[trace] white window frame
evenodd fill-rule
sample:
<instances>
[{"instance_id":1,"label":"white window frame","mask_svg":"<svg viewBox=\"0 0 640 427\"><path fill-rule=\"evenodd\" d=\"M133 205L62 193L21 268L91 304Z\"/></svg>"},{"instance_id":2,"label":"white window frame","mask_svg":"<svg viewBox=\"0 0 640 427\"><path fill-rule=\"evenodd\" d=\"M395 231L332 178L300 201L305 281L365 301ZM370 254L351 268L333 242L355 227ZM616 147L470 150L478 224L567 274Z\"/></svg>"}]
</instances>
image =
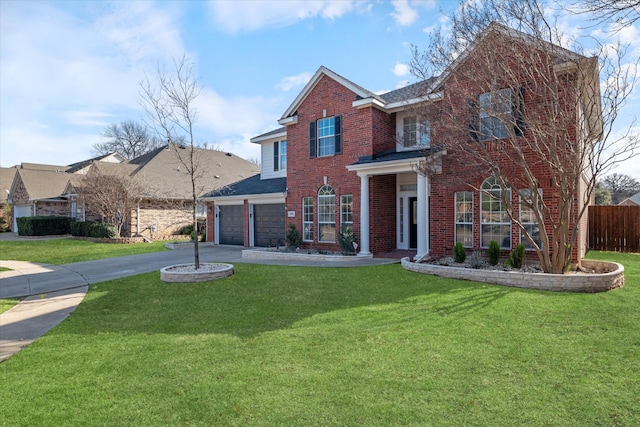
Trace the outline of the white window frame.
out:
<instances>
[{"instance_id":1,"label":"white window frame","mask_svg":"<svg viewBox=\"0 0 640 427\"><path fill-rule=\"evenodd\" d=\"M411 115L402 115L397 118L398 138L399 141L398 146L398 151L421 149L429 148L430 146L431 131L430 122L427 120L418 121L417 116Z\"/></svg>"},{"instance_id":2,"label":"white window frame","mask_svg":"<svg viewBox=\"0 0 640 427\"><path fill-rule=\"evenodd\" d=\"M353 227L353 196L350 194L340 195L340 202L341 224L341 229L344 233L346 227Z\"/></svg>"},{"instance_id":3,"label":"white window frame","mask_svg":"<svg viewBox=\"0 0 640 427\"><path fill-rule=\"evenodd\" d=\"M491 240L496 240L502 249L511 249L512 243L512 224L508 215L506 203L502 200L502 189L493 176L484 181L481 188L479 205L481 226L480 233L480 243L482 248L487 248ZM487 230L508 227L508 233L504 235L501 233L492 233ZM485 235L492 237L499 236L499 241L495 238L490 238L485 244ZM508 188L506 197L510 200L512 191ZM484 208L487 203L489 207L487 211ZM503 244L506 238L508 245Z\"/></svg>"},{"instance_id":4,"label":"white window frame","mask_svg":"<svg viewBox=\"0 0 640 427\"><path fill-rule=\"evenodd\" d=\"M481 141L507 138L509 135L508 129L513 120L513 113L512 109L513 101L513 91L510 87L480 94L478 98L479 116L479 135Z\"/></svg>"},{"instance_id":5,"label":"white window frame","mask_svg":"<svg viewBox=\"0 0 640 427\"><path fill-rule=\"evenodd\" d=\"M284 140L283 141L279 141L278 146L279 153L278 154L278 163L279 169L280 171L285 170L286 170L287 166L287 142L288 141Z\"/></svg>"},{"instance_id":6,"label":"white window frame","mask_svg":"<svg viewBox=\"0 0 640 427\"><path fill-rule=\"evenodd\" d=\"M527 206L523 202L523 192L526 198L533 189L524 189L520 191L520 197L519 214L520 222L524 228L527 228L527 230L532 237L535 235L534 230L538 225L532 208ZM524 246L526 250L534 250L534 248L525 235L523 230L520 230L520 241ZM542 248L542 242L540 238L540 231L538 228L538 239L534 239L540 248ZM539 199L542 200L542 189L538 189ZM528 218L528 222L524 220Z\"/></svg>"},{"instance_id":7,"label":"white window frame","mask_svg":"<svg viewBox=\"0 0 640 427\"><path fill-rule=\"evenodd\" d=\"M473 191L462 191L454 193L454 209L455 213L454 222L454 242L456 243L460 242L465 247L473 247ZM467 243L459 239L458 230L459 226L470 228L470 239ZM462 203L465 207L464 213L459 210L460 203ZM459 202L458 197L460 195L464 198Z\"/></svg>"},{"instance_id":8,"label":"white window frame","mask_svg":"<svg viewBox=\"0 0 640 427\"><path fill-rule=\"evenodd\" d=\"M331 243L336 243L336 199L335 192L332 187L328 185L324 185L318 192L318 242ZM332 236L332 238L326 236Z\"/></svg>"},{"instance_id":9,"label":"white window frame","mask_svg":"<svg viewBox=\"0 0 640 427\"><path fill-rule=\"evenodd\" d=\"M303 197L302 202L302 215L303 227L302 240L306 242L312 242L314 235L313 227L314 221L313 203L314 197Z\"/></svg>"},{"instance_id":10,"label":"white window frame","mask_svg":"<svg viewBox=\"0 0 640 427\"><path fill-rule=\"evenodd\" d=\"M317 157L326 157L335 155L335 117L329 117L317 120Z\"/></svg>"}]
</instances>

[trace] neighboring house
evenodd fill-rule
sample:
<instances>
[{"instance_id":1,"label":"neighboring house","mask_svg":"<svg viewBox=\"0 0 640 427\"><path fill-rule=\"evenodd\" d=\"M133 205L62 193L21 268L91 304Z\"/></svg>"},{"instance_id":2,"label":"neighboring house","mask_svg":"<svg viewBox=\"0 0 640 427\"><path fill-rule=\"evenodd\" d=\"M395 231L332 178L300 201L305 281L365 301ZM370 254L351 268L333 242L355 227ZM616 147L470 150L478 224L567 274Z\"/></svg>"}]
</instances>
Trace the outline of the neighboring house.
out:
<instances>
[{"instance_id":1,"label":"neighboring house","mask_svg":"<svg viewBox=\"0 0 640 427\"><path fill-rule=\"evenodd\" d=\"M12 210L8 200L9 193L17 170L16 166L11 168L0 168L0 218L5 221L3 226L0 226L0 232L5 227L8 229L12 229Z\"/></svg>"},{"instance_id":2,"label":"neighboring house","mask_svg":"<svg viewBox=\"0 0 640 427\"><path fill-rule=\"evenodd\" d=\"M620 201L619 205L626 206L640 206L640 192L637 193L625 199L621 202Z\"/></svg>"},{"instance_id":3,"label":"neighboring house","mask_svg":"<svg viewBox=\"0 0 640 427\"><path fill-rule=\"evenodd\" d=\"M427 102L436 105L447 92L448 85L456 85L456 78L447 79L458 70L453 66L442 76L383 94L376 94L324 67L320 67L277 122L283 127L253 138L250 142L262 145L261 174L229 186L223 191L212 191L203 199L208 202L207 239L215 243L251 246L270 246L283 243L288 224L294 224L300 232L305 247L339 252L338 233L351 226L359 240L359 255L366 256L399 250L411 251L417 258L429 254L436 257L448 255L457 240L469 248L486 248L490 237L499 241L504 250L515 247L522 239L516 226L509 223L493 225L498 234L489 234L482 219L486 209L479 192L470 190L489 182L489 175L461 184L460 176L466 176L465 165L454 161L438 145L439 123L417 122L414 106ZM417 165L429 161L434 172L429 177L417 172ZM583 254L586 247L586 227L582 232L577 252ZM544 189L546 197L553 197L553 186ZM469 117L459 117L466 124ZM519 203L512 194L514 206ZM431 91L425 96L424 88Z\"/></svg>"},{"instance_id":4,"label":"neighboring house","mask_svg":"<svg viewBox=\"0 0 640 427\"><path fill-rule=\"evenodd\" d=\"M14 176L11 181L7 200L12 206L13 224L12 231L17 232L17 218L28 216L38 216L59 215L82 219L86 218L86 213L81 208L79 209L74 198L67 194L67 188L79 179L94 162L106 162L110 163L123 161L124 157L117 153L111 153L66 166L30 163L24 162L10 169L14 171Z\"/></svg>"},{"instance_id":5,"label":"neighboring house","mask_svg":"<svg viewBox=\"0 0 640 427\"><path fill-rule=\"evenodd\" d=\"M136 208L131 213L127 229L129 235L146 235L152 237L175 234L184 226L191 223L192 205L192 192L191 177L184 165L180 160L177 153L186 160L190 152L190 147L170 144L159 148L151 152L126 162L116 164L112 163L97 162L91 167L97 171L107 174L119 174L129 177L135 181L141 189ZM230 184L255 174L260 167L231 153L195 147L194 158L198 169L195 175L196 195L200 197L213 189L223 189ZM197 215L202 218L206 218L205 203L197 206ZM91 168L86 176L91 177Z\"/></svg>"},{"instance_id":6,"label":"neighboring house","mask_svg":"<svg viewBox=\"0 0 640 427\"><path fill-rule=\"evenodd\" d=\"M17 232L17 221L18 217L41 216L73 216L72 208L64 194L65 189L70 179L70 174L63 171L50 168L42 170L19 168L16 172L10 192L10 201L13 206L13 230Z\"/></svg>"}]
</instances>

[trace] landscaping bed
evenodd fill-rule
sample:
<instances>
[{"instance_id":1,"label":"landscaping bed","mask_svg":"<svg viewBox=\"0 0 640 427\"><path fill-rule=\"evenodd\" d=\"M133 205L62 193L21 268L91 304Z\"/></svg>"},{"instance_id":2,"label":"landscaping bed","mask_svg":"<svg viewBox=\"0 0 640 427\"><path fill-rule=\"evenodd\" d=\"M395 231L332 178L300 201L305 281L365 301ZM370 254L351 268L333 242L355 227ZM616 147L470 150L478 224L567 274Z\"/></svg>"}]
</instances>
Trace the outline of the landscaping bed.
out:
<instances>
[{"instance_id":1,"label":"landscaping bed","mask_svg":"<svg viewBox=\"0 0 640 427\"><path fill-rule=\"evenodd\" d=\"M253 259L292 260L307 260L344 262L353 261L365 258L372 258L372 255L366 256L348 255L344 255L339 252L334 252L311 250L304 249L297 251L290 251L284 248L264 248L260 249L248 249L242 251L242 259Z\"/></svg>"}]
</instances>

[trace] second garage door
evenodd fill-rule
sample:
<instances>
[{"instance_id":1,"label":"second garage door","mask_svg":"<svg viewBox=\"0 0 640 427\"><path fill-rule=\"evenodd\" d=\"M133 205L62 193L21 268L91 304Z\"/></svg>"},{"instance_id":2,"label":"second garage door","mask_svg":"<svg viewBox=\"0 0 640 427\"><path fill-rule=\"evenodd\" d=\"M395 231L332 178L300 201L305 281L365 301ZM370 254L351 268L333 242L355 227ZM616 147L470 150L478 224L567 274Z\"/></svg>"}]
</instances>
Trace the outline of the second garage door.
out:
<instances>
[{"instance_id":1,"label":"second garage door","mask_svg":"<svg viewBox=\"0 0 640 427\"><path fill-rule=\"evenodd\" d=\"M242 205L236 206L219 206L219 244L240 245L244 245L244 229L243 225L244 219L244 209Z\"/></svg>"},{"instance_id":2,"label":"second garage door","mask_svg":"<svg viewBox=\"0 0 640 427\"><path fill-rule=\"evenodd\" d=\"M262 247L268 247L283 246L285 243L285 204L264 204L262 205L254 205L254 225L255 229L254 242L255 246Z\"/></svg>"}]
</instances>

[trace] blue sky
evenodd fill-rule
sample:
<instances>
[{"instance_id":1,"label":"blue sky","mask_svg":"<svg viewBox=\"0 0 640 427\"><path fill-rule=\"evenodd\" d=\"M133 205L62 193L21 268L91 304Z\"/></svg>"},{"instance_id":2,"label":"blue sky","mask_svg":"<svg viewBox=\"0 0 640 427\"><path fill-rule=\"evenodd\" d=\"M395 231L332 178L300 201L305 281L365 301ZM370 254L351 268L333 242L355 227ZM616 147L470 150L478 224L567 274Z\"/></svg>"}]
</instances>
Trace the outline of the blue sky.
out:
<instances>
[{"instance_id":1,"label":"blue sky","mask_svg":"<svg viewBox=\"0 0 640 427\"><path fill-rule=\"evenodd\" d=\"M315 71L323 65L375 93L392 90L414 81L405 64L411 59L410 44L427 48L430 29L449 24L446 16L458 5L457 1L231 1L119 1L115 2L77 1L40 2L3 0L0 4L0 164L5 167L22 162L68 164L94 156L92 145L103 140L99 134L107 125L131 119L141 121L142 113L139 103L139 83L159 65L186 54L195 62L195 71L204 89L197 103L199 114L196 138L249 159L259 158L259 146L250 143L249 138L278 127L277 121ZM640 22L618 34L625 40L634 44L636 58L640 49ZM640 92L637 88L632 102L623 113L623 121L640 110ZM621 165L616 171L640 178L640 161ZM565 21L568 32L601 33L597 27L582 31L574 22Z\"/></svg>"}]
</instances>

